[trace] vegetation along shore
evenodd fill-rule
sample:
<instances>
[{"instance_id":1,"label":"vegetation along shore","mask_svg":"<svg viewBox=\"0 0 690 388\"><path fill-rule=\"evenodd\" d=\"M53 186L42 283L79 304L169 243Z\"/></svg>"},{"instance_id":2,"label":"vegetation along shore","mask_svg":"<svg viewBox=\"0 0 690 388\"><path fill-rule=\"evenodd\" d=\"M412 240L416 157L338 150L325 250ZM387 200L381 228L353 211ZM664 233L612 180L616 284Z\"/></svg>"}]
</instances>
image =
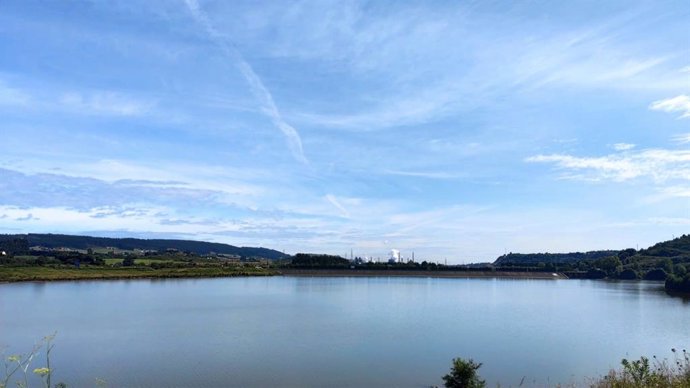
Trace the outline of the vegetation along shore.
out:
<instances>
[{"instance_id":1,"label":"vegetation along shore","mask_svg":"<svg viewBox=\"0 0 690 388\"><path fill-rule=\"evenodd\" d=\"M130 267L107 267L89 266L79 269L61 266L41 267L0 267L0 282L40 281L78 280L125 279L186 278L234 277L241 276L270 276L276 274L275 270L248 266L199 266L184 268L163 268L155 269L145 265Z\"/></svg>"},{"instance_id":2,"label":"vegetation along shore","mask_svg":"<svg viewBox=\"0 0 690 388\"><path fill-rule=\"evenodd\" d=\"M181 240L152 240L45 234L26 234L22 235L0 235L0 281L35 281L93 279L169 278L288 275L293 276L412 276L458 278L571 279L584 279L647 280L664 282L665 288L670 294L690 295L690 236L684 235L648 248L565 253L538 253L528 254L510 253L500 256L493 262L458 265L448 265L429 260L416 261L386 260L356 257L346 258L331 255L299 253L293 256L269 248L239 247L226 244Z\"/></svg>"}]
</instances>

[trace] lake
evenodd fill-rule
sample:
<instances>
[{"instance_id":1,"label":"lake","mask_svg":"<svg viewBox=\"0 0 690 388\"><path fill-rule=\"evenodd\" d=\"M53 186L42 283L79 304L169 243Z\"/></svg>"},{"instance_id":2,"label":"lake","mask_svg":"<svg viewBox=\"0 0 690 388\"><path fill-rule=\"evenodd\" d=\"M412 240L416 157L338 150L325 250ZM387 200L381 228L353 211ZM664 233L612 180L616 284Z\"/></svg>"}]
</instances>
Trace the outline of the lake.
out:
<instances>
[{"instance_id":1,"label":"lake","mask_svg":"<svg viewBox=\"0 0 690 388\"><path fill-rule=\"evenodd\" d=\"M585 377L596 377L619 365L620 358L646 356L672 357L670 349L690 346L690 302L665 295L662 283L567 280L455 279L386 277L354 278L259 277L170 280L96 281L0 284L0 346L5 347L5 355L26 352L42 337L57 331L51 359L55 372L53 382L64 381L71 387L92 386L96 377L106 380L109 386L151 387L168 386L190 387L345 386L369 387L378 386L419 387L441 384L453 358L458 356L484 363L479 373L492 385L517 386L524 377L526 384L582 383ZM37 361L31 368L45 365Z\"/></svg>"}]
</instances>

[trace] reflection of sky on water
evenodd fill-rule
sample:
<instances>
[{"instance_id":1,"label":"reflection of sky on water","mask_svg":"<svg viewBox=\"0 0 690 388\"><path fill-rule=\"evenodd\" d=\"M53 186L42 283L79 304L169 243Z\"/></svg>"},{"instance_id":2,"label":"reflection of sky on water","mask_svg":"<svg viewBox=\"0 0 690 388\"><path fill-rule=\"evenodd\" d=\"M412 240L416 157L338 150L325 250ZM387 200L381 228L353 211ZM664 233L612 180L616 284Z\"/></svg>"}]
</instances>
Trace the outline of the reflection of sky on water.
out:
<instances>
[{"instance_id":1,"label":"reflection of sky on water","mask_svg":"<svg viewBox=\"0 0 690 388\"><path fill-rule=\"evenodd\" d=\"M527 384L580 382L581 377L603 375L624 357L635 358L644 355L670 356L671 347L682 348L690 335L690 307L687 300L667 296L655 282L614 282L579 280L448 279L385 277L347 278L271 278L133 280L0 284L0 343L21 352L45 335L58 331L54 356L57 378L75 386L90 385L95 377L103 377L114 386L228 386L391 386L439 385L453 357L470 357L484 364L481 371L490 384L517 385L524 376Z\"/></svg>"}]
</instances>

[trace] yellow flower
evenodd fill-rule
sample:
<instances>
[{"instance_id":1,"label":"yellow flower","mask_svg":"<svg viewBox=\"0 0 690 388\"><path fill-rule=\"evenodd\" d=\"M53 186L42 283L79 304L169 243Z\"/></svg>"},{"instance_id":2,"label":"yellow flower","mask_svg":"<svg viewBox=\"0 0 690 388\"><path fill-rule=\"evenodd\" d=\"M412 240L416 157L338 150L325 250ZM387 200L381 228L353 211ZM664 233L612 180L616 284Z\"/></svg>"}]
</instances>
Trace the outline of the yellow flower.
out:
<instances>
[{"instance_id":1,"label":"yellow flower","mask_svg":"<svg viewBox=\"0 0 690 388\"><path fill-rule=\"evenodd\" d=\"M50 372L50 370L51 369L43 367L45 368L37 368L33 370L33 373L43 376L48 375Z\"/></svg>"},{"instance_id":2,"label":"yellow flower","mask_svg":"<svg viewBox=\"0 0 690 388\"><path fill-rule=\"evenodd\" d=\"M20 356L16 355L12 355L12 356L7 357L8 362L16 362L20 361Z\"/></svg>"}]
</instances>

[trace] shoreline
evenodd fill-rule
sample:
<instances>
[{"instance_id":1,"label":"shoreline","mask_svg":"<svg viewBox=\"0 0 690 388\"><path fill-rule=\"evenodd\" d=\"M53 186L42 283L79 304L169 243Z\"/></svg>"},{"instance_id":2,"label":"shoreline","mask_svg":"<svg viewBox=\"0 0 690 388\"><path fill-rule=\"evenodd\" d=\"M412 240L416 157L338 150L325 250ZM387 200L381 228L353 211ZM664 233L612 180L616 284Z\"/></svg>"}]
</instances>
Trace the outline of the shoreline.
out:
<instances>
[{"instance_id":1,"label":"shoreline","mask_svg":"<svg viewBox=\"0 0 690 388\"><path fill-rule=\"evenodd\" d=\"M184 268L164 269L132 268L123 269L119 268L91 268L73 269L41 267L0 267L0 284L8 283L29 282L69 281L92 280L124 280L147 279L178 279L234 277L273 276L278 275L277 271L269 270L228 269L220 268Z\"/></svg>"},{"instance_id":2,"label":"shoreline","mask_svg":"<svg viewBox=\"0 0 690 388\"><path fill-rule=\"evenodd\" d=\"M318 269L301 269L287 268L256 270L233 268L180 268L170 269L126 268L83 268L79 269L69 268L31 267L0 267L0 283L66 281L95 280L165 279L206 278L237 277L272 276L315 277L417 277L440 278L491 278L506 279L561 280L570 278L561 273L543 272L485 271L443 271L409 270Z\"/></svg>"},{"instance_id":3,"label":"shoreline","mask_svg":"<svg viewBox=\"0 0 690 388\"><path fill-rule=\"evenodd\" d=\"M415 270L369 270L347 269L279 269L278 274L284 276L309 277L422 277L445 278L489 278L522 279L555 280L570 279L562 273L542 272L481 271L437 271Z\"/></svg>"}]
</instances>

